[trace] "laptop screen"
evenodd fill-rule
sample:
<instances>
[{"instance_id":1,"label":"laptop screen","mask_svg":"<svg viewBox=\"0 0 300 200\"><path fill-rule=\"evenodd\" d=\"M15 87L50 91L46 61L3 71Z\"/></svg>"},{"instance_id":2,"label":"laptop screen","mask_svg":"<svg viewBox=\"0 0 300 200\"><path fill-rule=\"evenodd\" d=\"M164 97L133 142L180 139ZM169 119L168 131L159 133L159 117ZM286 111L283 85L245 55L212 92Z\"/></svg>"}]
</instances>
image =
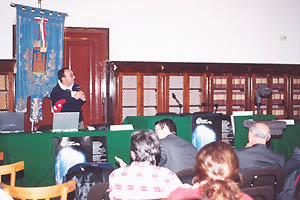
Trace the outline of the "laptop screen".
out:
<instances>
[{"instance_id":1,"label":"laptop screen","mask_svg":"<svg viewBox=\"0 0 300 200\"><path fill-rule=\"evenodd\" d=\"M53 116L53 124L52 131L55 132L67 132L78 131L79 116L79 112L62 112L58 113L54 113Z\"/></svg>"},{"instance_id":2,"label":"laptop screen","mask_svg":"<svg viewBox=\"0 0 300 200\"><path fill-rule=\"evenodd\" d=\"M24 112L0 112L0 132L3 133L9 133L20 132L24 132Z\"/></svg>"}]
</instances>

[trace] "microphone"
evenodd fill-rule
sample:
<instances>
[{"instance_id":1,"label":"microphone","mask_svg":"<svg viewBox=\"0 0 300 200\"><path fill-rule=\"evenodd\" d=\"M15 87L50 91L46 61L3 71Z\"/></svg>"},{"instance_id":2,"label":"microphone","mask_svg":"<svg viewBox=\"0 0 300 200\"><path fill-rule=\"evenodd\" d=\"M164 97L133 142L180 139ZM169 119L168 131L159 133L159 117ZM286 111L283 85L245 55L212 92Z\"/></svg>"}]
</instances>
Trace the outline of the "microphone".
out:
<instances>
[{"instance_id":1,"label":"microphone","mask_svg":"<svg viewBox=\"0 0 300 200\"><path fill-rule=\"evenodd\" d=\"M179 106L180 111L179 114L181 114L181 111L182 105L178 99L177 98L175 94L173 92L172 94L172 98L176 101Z\"/></svg>"},{"instance_id":2,"label":"microphone","mask_svg":"<svg viewBox=\"0 0 300 200\"><path fill-rule=\"evenodd\" d=\"M217 112L219 105L220 104L213 104L213 105L215 108L215 114Z\"/></svg>"},{"instance_id":3,"label":"microphone","mask_svg":"<svg viewBox=\"0 0 300 200\"><path fill-rule=\"evenodd\" d=\"M173 92L172 94L172 98L176 101L180 108L181 106L182 108L182 105L178 99L177 98L175 94Z\"/></svg>"},{"instance_id":4,"label":"microphone","mask_svg":"<svg viewBox=\"0 0 300 200\"><path fill-rule=\"evenodd\" d=\"M175 94L173 92L172 94L172 98L176 100L177 99Z\"/></svg>"},{"instance_id":5,"label":"microphone","mask_svg":"<svg viewBox=\"0 0 300 200\"><path fill-rule=\"evenodd\" d=\"M80 85L75 85L73 89L75 89L72 91L80 91Z\"/></svg>"}]
</instances>

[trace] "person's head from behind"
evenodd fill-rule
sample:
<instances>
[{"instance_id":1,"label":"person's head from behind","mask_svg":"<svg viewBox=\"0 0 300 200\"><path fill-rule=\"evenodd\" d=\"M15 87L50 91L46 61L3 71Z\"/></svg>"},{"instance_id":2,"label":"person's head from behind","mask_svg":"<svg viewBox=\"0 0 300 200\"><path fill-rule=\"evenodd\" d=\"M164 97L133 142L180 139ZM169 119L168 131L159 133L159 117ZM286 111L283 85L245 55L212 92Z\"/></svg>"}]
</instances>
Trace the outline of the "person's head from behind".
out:
<instances>
[{"instance_id":1,"label":"person's head from behind","mask_svg":"<svg viewBox=\"0 0 300 200\"><path fill-rule=\"evenodd\" d=\"M226 143L221 141L216 141L218 142L213 142L206 145L199 151L196 157L195 168L196 176L194 182L202 182L206 184L203 188L203 197L210 199L231 199L235 200L240 198L240 192L238 184L241 180L239 168L238 159L234 151L230 145Z\"/></svg>"},{"instance_id":2,"label":"person's head from behind","mask_svg":"<svg viewBox=\"0 0 300 200\"><path fill-rule=\"evenodd\" d=\"M131 157L134 161L141 162L149 161L151 164L155 165L156 163L156 158L160 153L159 139L158 138L156 134L151 130L138 130L134 132L133 132L131 136Z\"/></svg>"},{"instance_id":3,"label":"person's head from behind","mask_svg":"<svg viewBox=\"0 0 300 200\"><path fill-rule=\"evenodd\" d=\"M156 122L155 125L155 133L158 135L159 139L162 139L166 137L171 134L175 134L176 136L176 125L173 120L169 119L163 119L161 120Z\"/></svg>"},{"instance_id":4,"label":"person's head from behind","mask_svg":"<svg viewBox=\"0 0 300 200\"><path fill-rule=\"evenodd\" d=\"M266 144L267 142L271 137L270 130L268 126L266 124L262 123L259 122L259 123L252 124L249 128L248 138L249 142L249 145L260 144Z\"/></svg>"},{"instance_id":5,"label":"person's head from behind","mask_svg":"<svg viewBox=\"0 0 300 200\"><path fill-rule=\"evenodd\" d=\"M58 78L62 84L68 87L72 85L73 83L74 85L75 76L72 70L68 68L63 68L59 70L57 76L58 74Z\"/></svg>"}]
</instances>

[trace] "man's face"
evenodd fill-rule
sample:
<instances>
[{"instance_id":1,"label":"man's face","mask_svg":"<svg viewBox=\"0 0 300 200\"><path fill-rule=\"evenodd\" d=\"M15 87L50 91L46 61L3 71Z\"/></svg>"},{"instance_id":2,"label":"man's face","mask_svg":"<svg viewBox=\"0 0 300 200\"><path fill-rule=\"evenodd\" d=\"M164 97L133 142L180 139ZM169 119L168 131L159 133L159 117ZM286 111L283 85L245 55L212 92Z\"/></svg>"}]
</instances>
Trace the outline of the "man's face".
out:
<instances>
[{"instance_id":1,"label":"man's face","mask_svg":"<svg viewBox=\"0 0 300 200\"><path fill-rule=\"evenodd\" d=\"M64 75L66 76L62 77L62 81L63 85L67 86L67 87L72 85L73 84L74 84L75 77L72 70L68 69L69 70L65 70Z\"/></svg>"},{"instance_id":2,"label":"man's face","mask_svg":"<svg viewBox=\"0 0 300 200\"><path fill-rule=\"evenodd\" d=\"M163 131L160 125L158 124L156 125L155 126L155 132L157 135L159 139L161 139Z\"/></svg>"}]
</instances>

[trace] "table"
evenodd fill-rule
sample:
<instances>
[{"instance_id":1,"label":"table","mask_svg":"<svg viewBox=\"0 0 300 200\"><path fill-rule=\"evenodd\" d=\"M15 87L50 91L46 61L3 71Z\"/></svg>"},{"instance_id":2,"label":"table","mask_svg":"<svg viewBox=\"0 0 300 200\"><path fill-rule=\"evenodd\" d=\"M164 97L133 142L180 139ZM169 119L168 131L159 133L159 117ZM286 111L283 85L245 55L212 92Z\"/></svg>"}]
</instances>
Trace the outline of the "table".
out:
<instances>
[{"instance_id":1,"label":"table","mask_svg":"<svg viewBox=\"0 0 300 200\"><path fill-rule=\"evenodd\" d=\"M107 136L107 142L108 162L115 164L114 156L118 156L128 163L130 162L130 137L133 130L129 131L84 131L65 133L54 133L50 132L40 133L28 133L0 134L0 152L4 152L4 157L3 164L7 164L23 160L25 161L24 177L17 179L16 186L45 186L55 184L55 146L54 141L56 136L57 137ZM192 130L192 116L148 116L136 117L127 117L124 121L124 123L133 124L135 129L154 129L155 122L161 119L166 118L173 119L177 126L178 136L190 142L191 142ZM300 124L296 124L294 125L288 125L284 131L282 137L278 138L272 138L269 148L284 155L287 161L291 156L295 146L300 146ZM248 142L248 129L243 127L242 122L247 119L257 119L257 116L252 116L234 117L235 129L235 139L234 144L235 148L242 148ZM275 116L267 115L265 116L261 116L261 119L274 119Z\"/></svg>"},{"instance_id":2,"label":"table","mask_svg":"<svg viewBox=\"0 0 300 200\"><path fill-rule=\"evenodd\" d=\"M94 136L107 136L107 142L108 162L115 164L114 156L118 156L128 163L130 162L130 137L133 130L129 131L84 131L64 133L54 133L50 132L40 133L20 133L0 134L0 151L4 153L4 157L3 164L7 164L23 160L25 164L24 177L17 178L16 186L46 186L55 184L55 152L54 137L71 137Z\"/></svg>"}]
</instances>

